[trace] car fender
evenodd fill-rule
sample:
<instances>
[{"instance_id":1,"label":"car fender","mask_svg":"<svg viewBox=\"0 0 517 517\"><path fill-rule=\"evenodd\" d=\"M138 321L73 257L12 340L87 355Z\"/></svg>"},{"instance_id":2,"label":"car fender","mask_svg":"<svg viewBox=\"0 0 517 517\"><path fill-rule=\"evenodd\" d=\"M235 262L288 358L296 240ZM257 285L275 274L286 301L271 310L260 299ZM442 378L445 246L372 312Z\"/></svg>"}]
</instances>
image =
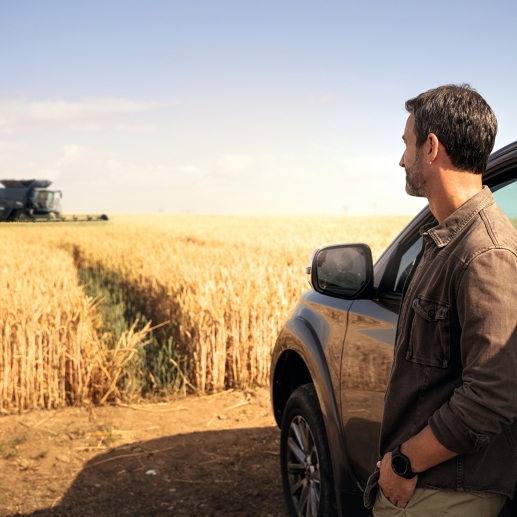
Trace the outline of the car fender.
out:
<instances>
[{"instance_id":1,"label":"car fender","mask_svg":"<svg viewBox=\"0 0 517 517\"><path fill-rule=\"evenodd\" d=\"M343 493L357 493L357 487L346 454L346 446L336 399L327 363L321 342L315 330L309 321L304 317L293 315L286 323L278 338L273 352L271 381L272 391L272 401L277 423L281 425L281 415L278 411L278 405L283 403L277 399L281 396L274 388L282 374L284 354L295 353L299 356L307 368L310 375L309 382L313 382L316 390L322 413L332 458L332 466L336 490L339 494L339 501Z\"/></svg>"}]
</instances>

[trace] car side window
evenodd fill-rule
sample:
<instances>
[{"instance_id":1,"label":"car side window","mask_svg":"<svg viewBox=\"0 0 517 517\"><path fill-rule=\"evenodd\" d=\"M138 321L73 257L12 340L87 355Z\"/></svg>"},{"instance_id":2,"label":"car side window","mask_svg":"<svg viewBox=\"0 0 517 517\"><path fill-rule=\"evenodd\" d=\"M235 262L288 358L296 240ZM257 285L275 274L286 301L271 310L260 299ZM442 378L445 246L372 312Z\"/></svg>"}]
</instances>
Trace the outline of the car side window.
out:
<instances>
[{"instance_id":1,"label":"car side window","mask_svg":"<svg viewBox=\"0 0 517 517\"><path fill-rule=\"evenodd\" d=\"M498 206L503 210L512 223L515 228L517 228L517 179L512 179L512 180L497 186L492 189L494 197Z\"/></svg>"},{"instance_id":2,"label":"car side window","mask_svg":"<svg viewBox=\"0 0 517 517\"><path fill-rule=\"evenodd\" d=\"M517 179L513 179L499 185L495 186L491 189L497 204L505 213L512 223L515 228L517 228ZM422 247L422 238L420 235L415 242L409 246L401 256L394 285L394 292L401 293L406 279L409 274L417 256Z\"/></svg>"},{"instance_id":3,"label":"car side window","mask_svg":"<svg viewBox=\"0 0 517 517\"><path fill-rule=\"evenodd\" d=\"M415 242L403 253L399 263L398 269L395 282L395 287L394 292L401 293L406 279L409 274L418 254L421 250L422 246L422 238L420 235Z\"/></svg>"}]
</instances>

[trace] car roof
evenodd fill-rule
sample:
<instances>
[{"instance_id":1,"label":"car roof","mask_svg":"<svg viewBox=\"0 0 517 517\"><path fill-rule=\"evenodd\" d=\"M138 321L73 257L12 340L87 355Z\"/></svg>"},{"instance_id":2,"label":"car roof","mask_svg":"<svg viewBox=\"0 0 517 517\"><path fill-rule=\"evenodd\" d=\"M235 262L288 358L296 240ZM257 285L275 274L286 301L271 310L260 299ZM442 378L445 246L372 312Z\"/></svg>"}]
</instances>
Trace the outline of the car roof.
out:
<instances>
[{"instance_id":1,"label":"car roof","mask_svg":"<svg viewBox=\"0 0 517 517\"><path fill-rule=\"evenodd\" d=\"M491 155L488 161L486 173L484 173L488 175L501 164L509 164L517 160L517 140L516 142L511 143L491 154Z\"/></svg>"}]
</instances>

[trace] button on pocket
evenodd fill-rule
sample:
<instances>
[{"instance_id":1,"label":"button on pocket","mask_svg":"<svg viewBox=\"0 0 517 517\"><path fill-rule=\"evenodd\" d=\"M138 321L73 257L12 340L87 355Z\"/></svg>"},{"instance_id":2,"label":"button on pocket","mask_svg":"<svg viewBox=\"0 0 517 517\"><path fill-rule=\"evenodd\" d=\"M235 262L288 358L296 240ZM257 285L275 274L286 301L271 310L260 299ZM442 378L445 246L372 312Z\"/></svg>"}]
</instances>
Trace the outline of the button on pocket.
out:
<instances>
[{"instance_id":1,"label":"button on pocket","mask_svg":"<svg viewBox=\"0 0 517 517\"><path fill-rule=\"evenodd\" d=\"M448 304L434 299L423 296L419 296L411 302L414 313L408 349L406 355L407 360L424 365L445 368L449 367L450 353L450 308Z\"/></svg>"}]
</instances>

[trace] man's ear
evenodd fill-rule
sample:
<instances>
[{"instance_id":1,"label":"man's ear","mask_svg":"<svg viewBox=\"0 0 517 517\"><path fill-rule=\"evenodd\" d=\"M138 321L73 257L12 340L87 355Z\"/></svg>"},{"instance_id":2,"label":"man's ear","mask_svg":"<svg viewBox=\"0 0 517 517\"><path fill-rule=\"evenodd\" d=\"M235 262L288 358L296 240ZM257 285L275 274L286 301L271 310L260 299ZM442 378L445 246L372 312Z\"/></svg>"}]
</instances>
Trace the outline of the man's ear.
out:
<instances>
[{"instance_id":1,"label":"man's ear","mask_svg":"<svg viewBox=\"0 0 517 517\"><path fill-rule=\"evenodd\" d=\"M426 162L430 165L437 158L439 150L439 141L434 133L429 133L427 140L427 149Z\"/></svg>"}]
</instances>

